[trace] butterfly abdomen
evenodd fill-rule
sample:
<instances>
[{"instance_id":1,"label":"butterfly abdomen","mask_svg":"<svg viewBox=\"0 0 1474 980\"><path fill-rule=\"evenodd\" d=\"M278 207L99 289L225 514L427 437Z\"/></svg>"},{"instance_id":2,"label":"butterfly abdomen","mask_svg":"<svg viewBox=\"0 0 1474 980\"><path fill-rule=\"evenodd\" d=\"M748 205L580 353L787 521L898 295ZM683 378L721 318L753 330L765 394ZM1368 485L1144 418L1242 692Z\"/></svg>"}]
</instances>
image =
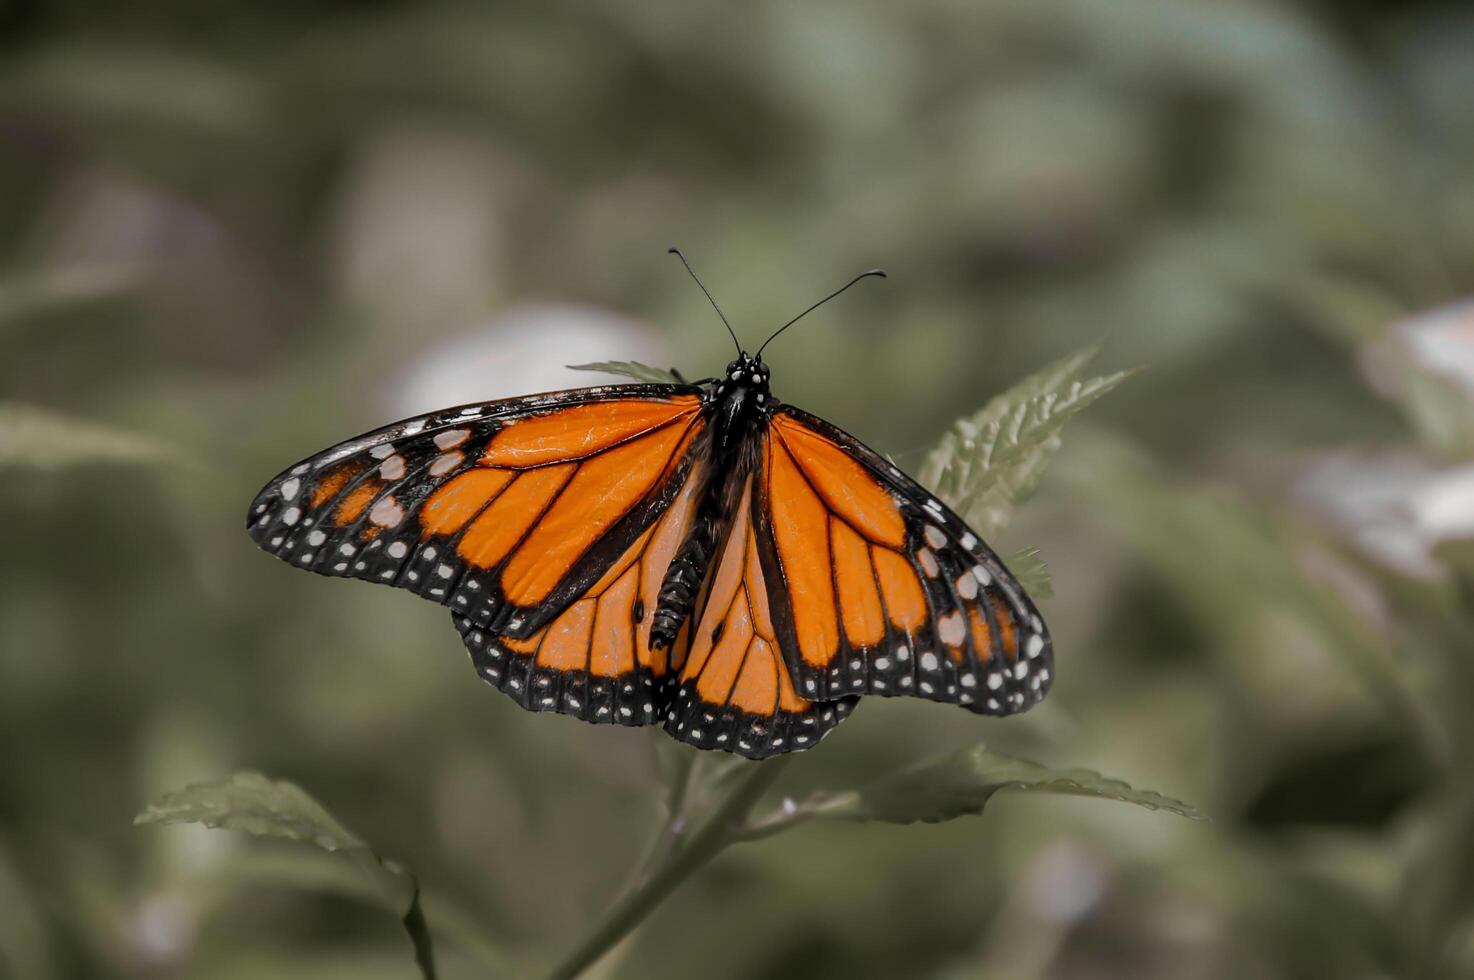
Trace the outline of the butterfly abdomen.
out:
<instances>
[{"instance_id":1,"label":"butterfly abdomen","mask_svg":"<svg viewBox=\"0 0 1474 980\"><path fill-rule=\"evenodd\" d=\"M683 624L693 609L716 545L719 529L716 514L706 514L698 520L669 566L664 577L652 623L650 642L651 649L668 649L674 642Z\"/></svg>"}]
</instances>

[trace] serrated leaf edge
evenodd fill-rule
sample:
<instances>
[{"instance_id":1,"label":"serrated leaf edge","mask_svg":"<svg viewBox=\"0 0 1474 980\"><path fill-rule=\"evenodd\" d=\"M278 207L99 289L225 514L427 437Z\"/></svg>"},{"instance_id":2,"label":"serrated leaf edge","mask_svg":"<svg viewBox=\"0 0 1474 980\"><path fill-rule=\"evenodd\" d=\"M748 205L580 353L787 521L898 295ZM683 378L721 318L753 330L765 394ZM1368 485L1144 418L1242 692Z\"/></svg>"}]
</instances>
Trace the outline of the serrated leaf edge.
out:
<instances>
[{"instance_id":1,"label":"serrated leaf edge","mask_svg":"<svg viewBox=\"0 0 1474 980\"><path fill-rule=\"evenodd\" d=\"M683 384L682 379L673 371L654 367L635 361L608 361L566 365L572 370L585 371L619 375L641 382Z\"/></svg>"}]
</instances>

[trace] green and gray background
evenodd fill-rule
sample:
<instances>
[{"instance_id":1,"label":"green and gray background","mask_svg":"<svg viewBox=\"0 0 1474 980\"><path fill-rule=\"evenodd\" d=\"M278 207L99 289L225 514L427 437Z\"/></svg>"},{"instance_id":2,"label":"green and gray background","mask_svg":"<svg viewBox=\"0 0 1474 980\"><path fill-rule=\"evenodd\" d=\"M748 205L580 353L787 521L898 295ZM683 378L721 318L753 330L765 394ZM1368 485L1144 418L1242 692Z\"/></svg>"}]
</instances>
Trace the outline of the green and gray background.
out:
<instances>
[{"instance_id":1,"label":"green and gray background","mask_svg":"<svg viewBox=\"0 0 1474 980\"><path fill-rule=\"evenodd\" d=\"M776 395L836 422L917 473L953 422L1048 363L1095 345L1094 373L1143 368L1071 421L1049 470L993 542L1003 555L1037 548L1054 590L1041 604L1057 642L1057 685L1043 707L1002 722L927 703L875 700L782 773L780 794L846 788L977 743L1061 769L1089 768L1193 803L1209 821L1067 795L999 794L984 814L933 825L815 822L723 854L655 912L591 977L1290 980L1474 977L1474 486L1474 306L1474 143L1474 8L1454 0L1089 0L370 2L0 0L0 977L375 980L416 976L403 934L351 863L302 845L198 827L133 827L133 816L166 792L249 768L295 782L436 893L442 977L518 976L546 966L597 923L661 824L665 785L654 736L524 713L476 679L444 610L406 594L298 574L255 550L243 532L245 506L263 481L297 458L385 421L448 404L593 382L563 364L631 359L705 376L731 357L726 333L665 247L681 244L749 343L865 267L888 270L812 316L768 350Z\"/></svg>"}]
</instances>

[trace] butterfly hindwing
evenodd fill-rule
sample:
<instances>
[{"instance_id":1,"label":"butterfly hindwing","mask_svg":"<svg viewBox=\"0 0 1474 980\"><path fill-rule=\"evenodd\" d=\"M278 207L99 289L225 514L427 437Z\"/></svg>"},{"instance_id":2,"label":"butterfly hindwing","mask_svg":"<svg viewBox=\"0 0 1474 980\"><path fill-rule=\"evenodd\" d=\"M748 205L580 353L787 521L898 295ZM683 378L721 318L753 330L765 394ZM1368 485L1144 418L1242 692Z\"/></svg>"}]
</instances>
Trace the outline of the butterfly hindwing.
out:
<instances>
[{"instance_id":1,"label":"butterfly hindwing","mask_svg":"<svg viewBox=\"0 0 1474 980\"><path fill-rule=\"evenodd\" d=\"M699 747L722 749L756 759L811 747L849 714L857 699L846 697L820 703L799 696L782 653L770 606L770 591L759 555L753 512L753 477L748 477L723 543L717 550L705 587L688 624L685 640L677 643L673 658L678 669L666 714L665 729L672 736Z\"/></svg>"},{"instance_id":2,"label":"butterfly hindwing","mask_svg":"<svg viewBox=\"0 0 1474 980\"><path fill-rule=\"evenodd\" d=\"M859 441L811 415L784 405L772 415L758 495L757 538L773 593L772 611L790 673L800 695L821 702L854 695L910 696L961 704L978 713L1005 715L1021 711L1038 702L1048 690L1052 673L1052 644L1037 609L995 553L963 521L929 493Z\"/></svg>"},{"instance_id":3,"label":"butterfly hindwing","mask_svg":"<svg viewBox=\"0 0 1474 980\"><path fill-rule=\"evenodd\" d=\"M651 649L650 632L664 574L695 518L699 497L706 484L706 460L699 460L682 474L672 501L655 522L638 537L603 575L549 622L522 640L500 636L458 612L452 616L480 676L528 710L561 712L594 723L641 725L657 722L667 694L668 651Z\"/></svg>"},{"instance_id":4,"label":"butterfly hindwing","mask_svg":"<svg viewBox=\"0 0 1474 980\"><path fill-rule=\"evenodd\" d=\"M260 547L293 564L323 574L358 578L404 588L450 607L471 622L509 636L529 637L596 583L670 505L694 464L694 448L705 423L699 388L652 384L583 389L451 409L385 427L307 459L272 479L252 503L247 528Z\"/></svg>"}]
</instances>

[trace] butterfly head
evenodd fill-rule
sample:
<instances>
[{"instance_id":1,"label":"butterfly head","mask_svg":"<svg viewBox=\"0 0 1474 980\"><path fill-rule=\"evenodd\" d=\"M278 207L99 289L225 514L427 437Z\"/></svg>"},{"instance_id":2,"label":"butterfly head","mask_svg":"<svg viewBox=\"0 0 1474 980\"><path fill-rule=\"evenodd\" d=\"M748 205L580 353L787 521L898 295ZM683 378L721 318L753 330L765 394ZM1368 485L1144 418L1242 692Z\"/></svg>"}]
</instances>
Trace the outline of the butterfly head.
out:
<instances>
[{"instance_id":1,"label":"butterfly head","mask_svg":"<svg viewBox=\"0 0 1474 980\"><path fill-rule=\"evenodd\" d=\"M751 386L766 386L770 373L768 368L759 357L752 356L744 351L740 353L739 357L728 364L726 368L726 381L734 383L742 383Z\"/></svg>"},{"instance_id":2,"label":"butterfly head","mask_svg":"<svg viewBox=\"0 0 1474 980\"><path fill-rule=\"evenodd\" d=\"M716 393L719 399L732 395L740 395L743 400L750 399L758 405L762 405L768 398L770 371L759 357L754 357L743 351L738 358L729 362L722 377L718 380Z\"/></svg>"}]
</instances>

